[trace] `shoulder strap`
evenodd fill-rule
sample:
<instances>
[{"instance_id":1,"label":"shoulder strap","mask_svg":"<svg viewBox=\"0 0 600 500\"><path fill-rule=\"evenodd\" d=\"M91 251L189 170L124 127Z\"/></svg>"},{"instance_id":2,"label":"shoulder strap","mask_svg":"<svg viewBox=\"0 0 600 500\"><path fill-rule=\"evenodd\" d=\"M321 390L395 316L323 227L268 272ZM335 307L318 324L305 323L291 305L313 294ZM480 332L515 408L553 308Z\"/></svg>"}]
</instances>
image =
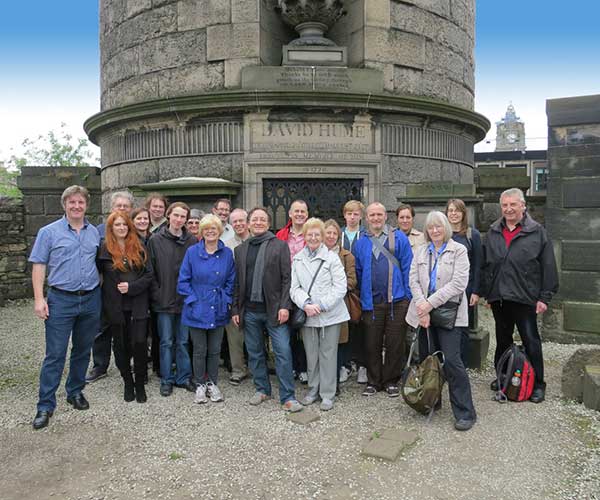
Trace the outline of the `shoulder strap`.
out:
<instances>
[{"instance_id":1,"label":"shoulder strap","mask_svg":"<svg viewBox=\"0 0 600 500\"><path fill-rule=\"evenodd\" d=\"M469 225L466 232L466 236L469 241L469 243L472 239L472 235L473 233L471 225L470 227Z\"/></svg>"},{"instance_id":2,"label":"shoulder strap","mask_svg":"<svg viewBox=\"0 0 600 500\"><path fill-rule=\"evenodd\" d=\"M379 239L373 236L369 236L370 239L373 245L375 245L393 265L400 269L400 265L398 261L394 255L379 241ZM391 236L387 236L390 242L390 247L392 247L393 237L391 229L390 231Z\"/></svg>"},{"instance_id":3,"label":"shoulder strap","mask_svg":"<svg viewBox=\"0 0 600 500\"><path fill-rule=\"evenodd\" d=\"M307 293L307 294L310 298L310 293L317 276L319 272L325 261L323 260L321 260L321 262L318 268L313 277Z\"/></svg>"}]
</instances>

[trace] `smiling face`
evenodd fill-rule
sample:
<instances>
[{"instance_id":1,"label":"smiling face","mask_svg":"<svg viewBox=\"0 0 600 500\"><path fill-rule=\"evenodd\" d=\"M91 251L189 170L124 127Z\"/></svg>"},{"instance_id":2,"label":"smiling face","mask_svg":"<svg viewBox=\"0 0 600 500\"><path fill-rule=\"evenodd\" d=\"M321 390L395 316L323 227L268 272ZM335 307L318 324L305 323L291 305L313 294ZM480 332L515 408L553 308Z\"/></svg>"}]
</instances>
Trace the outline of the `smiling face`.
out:
<instances>
[{"instance_id":1,"label":"smiling face","mask_svg":"<svg viewBox=\"0 0 600 500\"><path fill-rule=\"evenodd\" d=\"M302 202L293 202L289 210L288 214L292 221L293 225L297 226L301 226L305 223L308 218L308 209L306 205Z\"/></svg>"},{"instance_id":2,"label":"smiling face","mask_svg":"<svg viewBox=\"0 0 600 500\"><path fill-rule=\"evenodd\" d=\"M235 233L241 238L245 238L248 233L248 226L247 213L243 210L237 209L232 212L230 216L230 223L233 228Z\"/></svg>"},{"instance_id":3,"label":"smiling face","mask_svg":"<svg viewBox=\"0 0 600 500\"><path fill-rule=\"evenodd\" d=\"M384 226L387 218L387 214L384 206L378 203L373 203L367 207L366 214L367 221L369 225L369 229L374 233L378 234L382 232Z\"/></svg>"},{"instance_id":4,"label":"smiling face","mask_svg":"<svg viewBox=\"0 0 600 500\"><path fill-rule=\"evenodd\" d=\"M176 207L172 209L169 215L169 228L175 231L179 231L185 225L187 218L188 214L187 210L181 207Z\"/></svg>"},{"instance_id":5,"label":"smiling face","mask_svg":"<svg viewBox=\"0 0 600 500\"><path fill-rule=\"evenodd\" d=\"M249 229L253 236L258 236L265 233L269 228L269 218L267 213L262 210L258 209L254 210L250 216L249 223Z\"/></svg>"},{"instance_id":6,"label":"smiling face","mask_svg":"<svg viewBox=\"0 0 600 500\"><path fill-rule=\"evenodd\" d=\"M149 212L145 211L140 211L133 220L134 225L137 231L141 233L146 233L148 229L150 220L149 219Z\"/></svg>"},{"instance_id":7,"label":"smiling face","mask_svg":"<svg viewBox=\"0 0 600 500\"><path fill-rule=\"evenodd\" d=\"M313 251L320 247L323 240L323 236L320 228L316 227L310 229L305 233L304 238L306 244L309 249Z\"/></svg>"},{"instance_id":8,"label":"smiling face","mask_svg":"<svg viewBox=\"0 0 600 500\"><path fill-rule=\"evenodd\" d=\"M131 201L127 198L123 197L117 197L112 204L111 211L115 212L119 211L124 212L128 215L130 214L133 208Z\"/></svg>"},{"instance_id":9,"label":"smiling face","mask_svg":"<svg viewBox=\"0 0 600 500\"><path fill-rule=\"evenodd\" d=\"M198 236L199 232L199 228L200 220L196 218L190 218L186 223L186 227L189 232L195 236Z\"/></svg>"},{"instance_id":10,"label":"smiling face","mask_svg":"<svg viewBox=\"0 0 600 500\"><path fill-rule=\"evenodd\" d=\"M213 214L218 216L224 225L228 224L228 220L231 210L230 204L224 202L219 202L212 210Z\"/></svg>"},{"instance_id":11,"label":"smiling face","mask_svg":"<svg viewBox=\"0 0 600 500\"><path fill-rule=\"evenodd\" d=\"M164 217L166 209L165 203L159 198L155 198L150 201L149 211L151 216L154 221L159 221Z\"/></svg>"},{"instance_id":12,"label":"smiling face","mask_svg":"<svg viewBox=\"0 0 600 500\"><path fill-rule=\"evenodd\" d=\"M405 234L408 235L413 228L414 220L410 209L403 209L398 212L397 220L399 229Z\"/></svg>"},{"instance_id":13,"label":"smiling face","mask_svg":"<svg viewBox=\"0 0 600 500\"><path fill-rule=\"evenodd\" d=\"M123 241L126 237L128 233L129 229L128 225L124 218L119 216L114 221L112 226L112 230L113 234L118 241Z\"/></svg>"},{"instance_id":14,"label":"smiling face","mask_svg":"<svg viewBox=\"0 0 600 500\"><path fill-rule=\"evenodd\" d=\"M435 247L439 247L444 243L445 239L445 232L444 227L440 224L432 224L426 227L427 232L431 241Z\"/></svg>"},{"instance_id":15,"label":"smiling face","mask_svg":"<svg viewBox=\"0 0 600 500\"><path fill-rule=\"evenodd\" d=\"M329 250L337 246L339 238L339 233L335 226L328 226L325 230L325 236L324 241Z\"/></svg>"},{"instance_id":16,"label":"smiling face","mask_svg":"<svg viewBox=\"0 0 600 500\"><path fill-rule=\"evenodd\" d=\"M83 195L79 194L74 194L65 199L64 206L66 216L69 221L76 222L82 222L84 218L87 207L87 203L86 199Z\"/></svg>"},{"instance_id":17,"label":"smiling face","mask_svg":"<svg viewBox=\"0 0 600 500\"><path fill-rule=\"evenodd\" d=\"M505 196L501 198L500 203L502 214L507 224L514 226L515 225L522 220L524 213L526 207L524 202L520 200L519 196Z\"/></svg>"},{"instance_id":18,"label":"smiling face","mask_svg":"<svg viewBox=\"0 0 600 500\"><path fill-rule=\"evenodd\" d=\"M449 222L453 225L458 225L462 222L464 215L462 211L453 204L449 204L446 212Z\"/></svg>"},{"instance_id":19,"label":"smiling face","mask_svg":"<svg viewBox=\"0 0 600 500\"><path fill-rule=\"evenodd\" d=\"M214 224L209 224L202 229L201 234L203 240L207 243L214 243L218 241L220 236L220 231L218 227Z\"/></svg>"}]
</instances>

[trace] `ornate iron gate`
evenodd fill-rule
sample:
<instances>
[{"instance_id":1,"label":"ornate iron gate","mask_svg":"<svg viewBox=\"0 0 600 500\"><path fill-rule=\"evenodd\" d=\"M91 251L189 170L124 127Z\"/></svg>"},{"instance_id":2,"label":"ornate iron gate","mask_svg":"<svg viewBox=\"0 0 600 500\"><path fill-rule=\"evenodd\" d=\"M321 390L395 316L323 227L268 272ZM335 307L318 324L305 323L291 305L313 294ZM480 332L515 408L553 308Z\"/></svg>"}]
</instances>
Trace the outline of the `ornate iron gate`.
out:
<instances>
[{"instance_id":1,"label":"ornate iron gate","mask_svg":"<svg viewBox=\"0 0 600 500\"><path fill-rule=\"evenodd\" d=\"M288 219L288 213L291 203L296 199L302 199L307 202L310 216L325 220L332 218L343 224L342 208L345 203L351 199L362 200L363 194L363 179L263 179L263 204L269 211L273 220L273 228L278 229L284 226Z\"/></svg>"}]
</instances>

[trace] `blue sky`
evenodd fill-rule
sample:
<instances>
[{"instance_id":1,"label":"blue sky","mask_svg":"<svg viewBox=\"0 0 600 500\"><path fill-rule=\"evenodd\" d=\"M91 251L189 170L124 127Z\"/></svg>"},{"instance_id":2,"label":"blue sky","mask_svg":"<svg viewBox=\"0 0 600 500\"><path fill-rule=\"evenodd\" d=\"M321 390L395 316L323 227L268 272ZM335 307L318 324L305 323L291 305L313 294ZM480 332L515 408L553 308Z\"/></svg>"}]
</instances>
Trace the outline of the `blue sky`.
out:
<instances>
[{"instance_id":1,"label":"blue sky","mask_svg":"<svg viewBox=\"0 0 600 500\"><path fill-rule=\"evenodd\" d=\"M502 117L509 102L513 103L518 114L525 123L529 149L544 149L546 145L545 99L550 98L600 93L600 0L584 0L569 2L554 0L477 0L476 53L476 94L475 109L489 118L494 123ZM33 138L66 123L74 135L83 136L83 121L99 110L98 0L62 0L58 2L31 0L27 2L4 2L0 19L0 162L19 150L20 144L25 137ZM492 142L478 144L476 150L493 150L495 126L487 137Z\"/></svg>"}]
</instances>

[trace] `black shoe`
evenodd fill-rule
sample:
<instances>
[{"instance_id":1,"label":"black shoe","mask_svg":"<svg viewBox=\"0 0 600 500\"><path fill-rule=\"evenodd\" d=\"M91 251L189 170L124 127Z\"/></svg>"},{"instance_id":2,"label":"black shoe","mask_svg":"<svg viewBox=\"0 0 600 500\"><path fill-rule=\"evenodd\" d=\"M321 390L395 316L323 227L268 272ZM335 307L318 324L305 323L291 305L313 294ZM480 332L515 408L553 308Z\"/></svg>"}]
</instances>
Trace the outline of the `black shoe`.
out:
<instances>
[{"instance_id":1,"label":"black shoe","mask_svg":"<svg viewBox=\"0 0 600 500\"><path fill-rule=\"evenodd\" d=\"M373 386L371 385L367 385L365 389L363 390L362 395L365 396L372 396L376 394L377 393L377 389Z\"/></svg>"},{"instance_id":2,"label":"black shoe","mask_svg":"<svg viewBox=\"0 0 600 500\"><path fill-rule=\"evenodd\" d=\"M456 430L461 431L467 431L471 429L475 423L475 420L465 419L460 419L455 422L454 426Z\"/></svg>"},{"instance_id":3,"label":"black shoe","mask_svg":"<svg viewBox=\"0 0 600 500\"><path fill-rule=\"evenodd\" d=\"M98 380L107 376L107 371L97 367L93 367L90 371L86 377L86 382L88 383L92 383Z\"/></svg>"},{"instance_id":4,"label":"black shoe","mask_svg":"<svg viewBox=\"0 0 600 500\"><path fill-rule=\"evenodd\" d=\"M497 379L494 379L490 384L490 389L495 392L497 392L499 389L498 383Z\"/></svg>"},{"instance_id":5,"label":"black shoe","mask_svg":"<svg viewBox=\"0 0 600 500\"><path fill-rule=\"evenodd\" d=\"M238 386L248 377L244 376L240 376L234 375L236 376L231 376L229 380L230 385L237 386Z\"/></svg>"},{"instance_id":6,"label":"black shoe","mask_svg":"<svg viewBox=\"0 0 600 500\"><path fill-rule=\"evenodd\" d=\"M386 389L386 391L387 393L390 398L397 397L400 395L400 391L398 386L394 385L389 385Z\"/></svg>"},{"instance_id":7,"label":"black shoe","mask_svg":"<svg viewBox=\"0 0 600 500\"><path fill-rule=\"evenodd\" d=\"M51 411L38 411L32 423L33 429L37 430L41 429L49 425L50 418L54 413Z\"/></svg>"},{"instance_id":8,"label":"black shoe","mask_svg":"<svg viewBox=\"0 0 600 500\"><path fill-rule=\"evenodd\" d=\"M133 380L130 376L129 379L125 379L124 384L124 401L129 402L133 401L136 397L135 392Z\"/></svg>"},{"instance_id":9,"label":"black shoe","mask_svg":"<svg viewBox=\"0 0 600 500\"><path fill-rule=\"evenodd\" d=\"M89 404L85 397L84 397L83 393L79 393L79 394L72 396L67 397L67 403L73 406L74 409L79 410L85 410L89 409Z\"/></svg>"},{"instance_id":10,"label":"black shoe","mask_svg":"<svg viewBox=\"0 0 600 500\"><path fill-rule=\"evenodd\" d=\"M161 396L167 397L171 395L173 391L173 387L172 384L166 383L161 383L160 388L160 392Z\"/></svg>"},{"instance_id":11,"label":"black shoe","mask_svg":"<svg viewBox=\"0 0 600 500\"><path fill-rule=\"evenodd\" d=\"M183 384L175 384L175 386L179 388L183 388L190 392L195 393L197 388L196 384L194 383L190 380Z\"/></svg>"},{"instance_id":12,"label":"black shoe","mask_svg":"<svg viewBox=\"0 0 600 500\"><path fill-rule=\"evenodd\" d=\"M138 403L144 403L147 401L147 397L144 384L142 379L141 383L137 380L136 379L135 386L135 398Z\"/></svg>"},{"instance_id":13,"label":"black shoe","mask_svg":"<svg viewBox=\"0 0 600 500\"><path fill-rule=\"evenodd\" d=\"M532 394L529 400L533 403L540 403L544 401L545 399L545 388L541 387L534 389Z\"/></svg>"}]
</instances>

